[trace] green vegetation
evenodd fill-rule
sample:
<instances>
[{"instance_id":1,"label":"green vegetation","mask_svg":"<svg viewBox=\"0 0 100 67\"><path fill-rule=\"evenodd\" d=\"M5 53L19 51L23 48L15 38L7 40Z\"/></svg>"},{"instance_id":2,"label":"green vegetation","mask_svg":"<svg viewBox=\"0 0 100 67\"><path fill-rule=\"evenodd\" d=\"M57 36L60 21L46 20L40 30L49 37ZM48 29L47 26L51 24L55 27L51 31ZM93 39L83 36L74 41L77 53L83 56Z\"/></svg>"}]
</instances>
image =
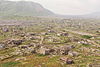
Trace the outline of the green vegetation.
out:
<instances>
[{"instance_id":1,"label":"green vegetation","mask_svg":"<svg viewBox=\"0 0 100 67\"><path fill-rule=\"evenodd\" d=\"M43 16L54 15L53 12L49 11L50 10L45 9L39 4L32 2L20 1L16 3L17 2L7 1L0 1L0 8L1 8L0 12L0 16L7 16L5 17L10 16ZM22 10L22 8L23 8L23 9Z\"/></svg>"},{"instance_id":2,"label":"green vegetation","mask_svg":"<svg viewBox=\"0 0 100 67\"><path fill-rule=\"evenodd\" d=\"M89 39L93 37L89 35L88 35L83 35L82 38L84 38Z\"/></svg>"},{"instance_id":3,"label":"green vegetation","mask_svg":"<svg viewBox=\"0 0 100 67\"><path fill-rule=\"evenodd\" d=\"M88 44L81 44L86 47L90 47L92 45Z\"/></svg>"},{"instance_id":4,"label":"green vegetation","mask_svg":"<svg viewBox=\"0 0 100 67\"><path fill-rule=\"evenodd\" d=\"M0 64L0 67L14 67L21 62L5 62L7 63Z\"/></svg>"}]
</instances>

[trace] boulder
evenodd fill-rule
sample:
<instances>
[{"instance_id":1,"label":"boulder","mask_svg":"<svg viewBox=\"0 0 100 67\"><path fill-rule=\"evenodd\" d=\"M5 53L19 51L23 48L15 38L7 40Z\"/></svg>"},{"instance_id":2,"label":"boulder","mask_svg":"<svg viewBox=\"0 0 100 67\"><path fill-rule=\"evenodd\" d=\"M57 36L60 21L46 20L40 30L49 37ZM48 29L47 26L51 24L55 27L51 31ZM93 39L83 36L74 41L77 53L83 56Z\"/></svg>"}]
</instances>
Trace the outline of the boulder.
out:
<instances>
[{"instance_id":1,"label":"boulder","mask_svg":"<svg viewBox=\"0 0 100 67\"><path fill-rule=\"evenodd\" d=\"M72 38L74 37L70 38L70 41L73 42L78 42L80 40L77 38Z\"/></svg>"},{"instance_id":2,"label":"boulder","mask_svg":"<svg viewBox=\"0 0 100 67\"><path fill-rule=\"evenodd\" d=\"M42 38L39 36L31 36L27 38L29 38L29 40L38 40Z\"/></svg>"},{"instance_id":3,"label":"boulder","mask_svg":"<svg viewBox=\"0 0 100 67\"><path fill-rule=\"evenodd\" d=\"M68 55L74 57L79 55L79 53L74 51L70 51L69 50Z\"/></svg>"},{"instance_id":4,"label":"boulder","mask_svg":"<svg viewBox=\"0 0 100 67\"><path fill-rule=\"evenodd\" d=\"M5 32L9 32L9 29L7 28L2 28L2 31Z\"/></svg>"},{"instance_id":5,"label":"boulder","mask_svg":"<svg viewBox=\"0 0 100 67\"><path fill-rule=\"evenodd\" d=\"M59 36L68 36L69 34L65 32L61 33L56 34Z\"/></svg>"},{"instance_id":6,"label":"boulder","mask_svg":"<svg viewBox=\"0 0 100 67\"><path fill-rule=\"evenodd\" d=\"M10 46L17 46L21 44L22 44L23 40L18 40L12 39L14 40L9 40L7 44L10 44Z\"/></svg>"},{"instance_id":7,"label":"boulder","mask_svg":"<svg viewBox=\"0 0 100 67\"><path fill-rule=\"evenodd\" d=\"M53 48L54 50L54 54L59 55L68 55L68 52L75 47L72 46L64 45L65 46L61 46Z\"/></svg>"},{"instance_id":8,"label":"boulder","mask_svg":"<svg viewBox=\"0 0 100 67\"><path fill-rule=\"evenodd\" d=\"M52 30L48 30L49 33L54 33L56 32Z\"/></svg>"},{"instance_id":9,"label":"boulder","mask_svg":"<svg viewBox=\"0 0 100 67\"><path fill-rule=\"evenodd\" d=\"M92 44L90 40L80 40L82 41L78 41L78 43L87 45L91 45Z\"/></svg>"},{"instance_id":10,"label":"boulder","mask_svg":"<svg viewBox=\"0 0 100 67\"><path fill-rule=\"evenodd\" d=\"M5 44L0 44L0 50L5 48L6 47Z\"/></svg>"},{"instance_id":11,"label":"boulder","mask_svg":"<svg viewBox=\"0 0 100 67\"><path fill-rule=\"evenodd\" d=\"M14 60L17 61L23 61L24 60L25 62L26 58L27 57L21 57Z\"/></svg>"},{"instance_id":12,"label":"boulder","mask_svg":"<svg viewBox=\"0 0 100 67\"><path fill-rule=\"evenodd\" d=\"M33 47L23 46L23 48L21 48L21 52L25 55L33 54L36 53L35 48Z\"/></svg>"},{"instance_id":13,"label":"boulder","mask_svg":"<svg viewBox=\"0 0 100 67\"><path fill-rule=\"evenodd\" d=\"M19 36L24 37L26 35L24 33L20 33Z\"/></svg>"},{"instance_id":14,"label":"boulder","mask_svg":"<svg viewBox=\"0 0 100 67\"><path fill-rule=\"evenodd\" d=\"M48 33L46 32L42 32L41 35L48 35Z\"/></svg>"},{"instance_id":15,"label":"boulder","mask_svg":"<svg viewBox=\"0 0 100 67\"><path fill-rule=\"evenodd\" d=\"M37 34L35 33L27 33L26 36L35 36Z\"/></svg>"},{"instance_id":16,"label":"boulder","mask_svg":"<svg viewBox=\"0 0 100 67\"><path fill-rule=\"evenodd\" d=\"M73 64L75 62L71 59L66 57L61 57L60 60L67 64Z\"/></svg>"},{"instance_id":17,"label":"boulder","mask_svg":"<svg viewBox=\"0 0 100 67\"><path fill-rule=\"evenodd\" d=\"M50 49L49 49L42 47L41 47L37 53L45 55L49 55L50 53Z\"/></svg>"}]
</instances>

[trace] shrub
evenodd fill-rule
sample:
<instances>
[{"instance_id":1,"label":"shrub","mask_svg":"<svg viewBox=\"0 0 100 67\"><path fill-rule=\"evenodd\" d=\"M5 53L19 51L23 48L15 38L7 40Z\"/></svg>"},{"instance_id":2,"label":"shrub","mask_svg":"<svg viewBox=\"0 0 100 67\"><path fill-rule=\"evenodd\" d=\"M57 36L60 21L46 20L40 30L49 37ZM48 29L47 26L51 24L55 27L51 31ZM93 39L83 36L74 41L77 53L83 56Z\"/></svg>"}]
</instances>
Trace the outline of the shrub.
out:
<instances>
[{"instance_id":1,"label":"shrub","mask_svg":"<svg viewBox=\"0 0 100 67\"><path fill-rule=\"evenodd\" d=\"M83 35L82 38L84 38L89 39L93 37L89 35L88 35Z\"/></svg>"}]
</instances>

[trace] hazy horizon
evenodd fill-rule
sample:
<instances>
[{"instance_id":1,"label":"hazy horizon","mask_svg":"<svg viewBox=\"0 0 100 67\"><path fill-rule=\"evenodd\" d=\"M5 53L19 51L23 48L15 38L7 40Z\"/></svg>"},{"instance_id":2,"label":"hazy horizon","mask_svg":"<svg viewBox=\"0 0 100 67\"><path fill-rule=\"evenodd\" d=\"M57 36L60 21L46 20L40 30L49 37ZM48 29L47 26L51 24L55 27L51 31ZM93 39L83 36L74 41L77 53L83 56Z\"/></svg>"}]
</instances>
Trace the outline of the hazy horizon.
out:
<instances>
[{"instance_id":1,"label":"hazy horizon","mask_svg":"<svg viewBox=\"0 0 100 67\"><path fill-rule=\"evenodd\" d=\"M13 1L31 1L36 2L40 4L44 7L48 9L57 14L66 15L80 15L89 14L95 12L99 12L100 10L99 5L100 7L100 0L83 0L85 1L81 0L73 0L75 1L71 0L10 0Z\"/></svg>"}]
</instances>

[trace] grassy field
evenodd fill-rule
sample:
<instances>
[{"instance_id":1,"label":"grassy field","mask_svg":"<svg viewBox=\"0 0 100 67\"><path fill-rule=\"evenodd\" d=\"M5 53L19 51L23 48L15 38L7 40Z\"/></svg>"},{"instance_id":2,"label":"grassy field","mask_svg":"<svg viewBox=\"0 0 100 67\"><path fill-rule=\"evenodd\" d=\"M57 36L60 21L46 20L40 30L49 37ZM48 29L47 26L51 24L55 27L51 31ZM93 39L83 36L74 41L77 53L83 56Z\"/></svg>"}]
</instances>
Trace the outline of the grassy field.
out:
<instances>
[{"instance_id":1,"label":"grassy field","mask_svg":"<svg viewBox=\"0 0 100 67\"><path fill-rule=\"evenodd\" d=\"M31 17L12 17L8 18L4 18L0 20L0 63L0 67L92 67L99 67L100 65L100 27L100 20L96 19L74 19L50 18ZM30 52L32 48L33 49L38 50L39 47L35 48L32 46L33 47L29 47L25 50L19 47L26 45L25 46L31 45L29 44L33 44L45 47L49 49L55 49L61 46L74 46L74 48L70 50L70 54L63 55L55 54L46 55L37 53L32 53ZM61 57L71 58L74 62L73 64L67 64L63 61L60 60ZM22 40L22 43L17 43L17 42L14 44L12 40ZM74 55L73 53L71 53L72 52L78 53ZM4 44L4 46L2 49L2 45L1 44ZM15 45L16 43L19 45ZM60 53L60 52L61 51L57 52ZM27 47L22 47L25 48ZM85 36L84 34L85 32Z\"/></svg>"}]
</instances>

